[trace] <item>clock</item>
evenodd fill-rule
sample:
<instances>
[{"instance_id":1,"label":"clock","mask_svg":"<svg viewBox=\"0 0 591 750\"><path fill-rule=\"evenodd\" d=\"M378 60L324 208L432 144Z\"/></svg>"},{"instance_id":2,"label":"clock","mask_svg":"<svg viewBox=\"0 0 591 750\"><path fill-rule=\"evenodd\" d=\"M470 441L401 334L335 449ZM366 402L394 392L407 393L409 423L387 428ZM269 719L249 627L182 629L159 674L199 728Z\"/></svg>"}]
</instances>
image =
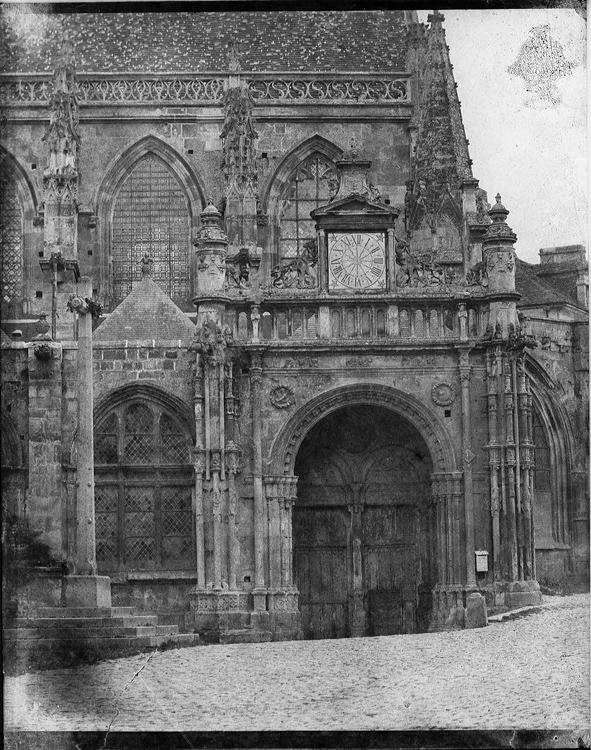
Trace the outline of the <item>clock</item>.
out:
<instances>
[{"instance_id":1,"label":"clock","mask_svg":"<svg viewBox=\"0 0 591 750\"><path fill-rule=\"evenodd\" d=\"M385 239L383 233L353 232L346 233L329 233L328 241L329 288L334 289L354 290L371 289L384 289L386 279Z\"/></svg>"}]
</instances>

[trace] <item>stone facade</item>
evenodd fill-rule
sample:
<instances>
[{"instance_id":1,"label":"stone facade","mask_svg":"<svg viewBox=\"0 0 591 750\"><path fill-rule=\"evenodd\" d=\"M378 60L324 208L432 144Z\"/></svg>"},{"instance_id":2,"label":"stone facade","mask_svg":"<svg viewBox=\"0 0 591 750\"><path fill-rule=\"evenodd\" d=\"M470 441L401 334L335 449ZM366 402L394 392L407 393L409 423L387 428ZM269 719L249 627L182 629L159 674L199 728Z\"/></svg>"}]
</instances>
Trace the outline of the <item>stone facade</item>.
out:
<instances>
[{"instance_id":1,"label":"stone facade","mask_svg":"<svg viewBox=\"0 0 591 750\"><path fill-rule=\"evenodd\" d=\"M486 622L486 606L519 606L540 601L539 582L552 586L588 576L587 416L588 400L586 263L579 248L542 249L540 267L520 262L500 195L491 207L473 175L440 13L420 25L412 12L356 13L146 14L120 14L52 17L72 45L57 54L58 41L47 33L34 61L7 20L7 74L0 83L7 114L1 157L5 262L3 267L2 400L4 511L26 517L68 571L56 596L67 604L76 585L97 601L108 578L114 605L157 613L169 623L223 641L381 634L479 626ZM124 43L137 33L147 36L144 60L128 55ZM171 21L180 35L173 48L163 30ZM332 44L315 44L330 29ZM212 44L195 46L206 31Z\"/></svg>"}]
</instances>

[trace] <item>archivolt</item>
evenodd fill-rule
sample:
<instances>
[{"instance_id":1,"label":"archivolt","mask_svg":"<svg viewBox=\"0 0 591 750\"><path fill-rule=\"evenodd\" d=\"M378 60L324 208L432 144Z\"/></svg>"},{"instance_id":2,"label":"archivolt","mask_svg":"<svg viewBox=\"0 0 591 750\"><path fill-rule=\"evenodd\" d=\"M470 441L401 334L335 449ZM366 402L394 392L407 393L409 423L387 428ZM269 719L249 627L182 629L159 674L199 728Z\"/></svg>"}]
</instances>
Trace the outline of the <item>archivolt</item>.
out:
<instances>
[{"instance_id":1,"label":"archivolt","mask_svg":"<svg viewBox=\"0 0 591 750\"><path fill-rule=\"evenodd\" d=\"M191 408L179 398L153 385L141 383L131 383L123 386L103 396L96 404L94 410L94 424L96 429L108 415L112 409L123 403L131 403L136 400L145 401L151 401L158 404L176 417L191 435L195 439L195 424L192 418Z\"/></svg>"},{"instance_id":2,"label":"archivolt","mask_svg":"<svg viewBox=\"0 0 591 750\"><path fill-rule=\"evenodd\" d=\"M455 472L457 468L452 439L436 418L420 401L409 395L391 387L374 384L358 384L340 387L318 396L304 405L291 417L278 434L271 447L268 460L268 471L273 474L293 474L297 453L305 436L314 425L330 413L342 407L356 405L376 405L390 410L404 417L415 426L425 441L430 452L435 472Z\"/></svg>"}]
</instances>

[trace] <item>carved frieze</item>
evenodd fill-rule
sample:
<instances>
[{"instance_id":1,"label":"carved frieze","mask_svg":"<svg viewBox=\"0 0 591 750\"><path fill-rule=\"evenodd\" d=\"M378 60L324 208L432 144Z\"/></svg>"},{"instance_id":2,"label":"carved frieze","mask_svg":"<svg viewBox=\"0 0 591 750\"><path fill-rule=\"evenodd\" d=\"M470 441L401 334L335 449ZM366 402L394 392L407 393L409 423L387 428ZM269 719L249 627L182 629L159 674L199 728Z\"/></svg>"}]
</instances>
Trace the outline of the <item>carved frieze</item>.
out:
<instances>
[{"instance_id":1,"label":"carved frieze","mask_svg":"<svg viewBox=\"0 0 591 750\"><path fill-rule=\"evenodd\" d=\"M168 104L219 104L223 98L225 77L221 75L201 78L190 77L134 78L81 76L78 85L78 102L88 105L113 104L139 105ZM335 78L303 77L295 79L257 79L249 81L249 93L255 101L268 103L279 102L309 103L316 101L330 101L336 104L372 104L378 102L404 102L410 100L408 81L404 79L370 78ZM47 104L51 95L51 82L45 78L29 77L0 81L0 99L12 104Z\"/></svg>"}]
</instances>

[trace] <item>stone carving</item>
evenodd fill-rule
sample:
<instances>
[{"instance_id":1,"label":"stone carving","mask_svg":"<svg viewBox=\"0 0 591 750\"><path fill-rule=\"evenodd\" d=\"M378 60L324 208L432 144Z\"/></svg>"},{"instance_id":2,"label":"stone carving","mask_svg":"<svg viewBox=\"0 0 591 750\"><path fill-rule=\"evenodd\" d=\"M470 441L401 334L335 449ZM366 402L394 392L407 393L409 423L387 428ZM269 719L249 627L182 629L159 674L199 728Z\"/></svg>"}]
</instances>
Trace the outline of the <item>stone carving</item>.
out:
<instances>
[{"instance_id":1,"label":"stone carving","mask_svg":"<svg viewBox=\"0 0 591 750\"><path fill-rule=\"evenodd\" d=\"M477 286L488 287L488 277L486 264L483 262L479 262L469 269L466 275L466 285L471 286Z\"/></svg>"},{"instance_id":2,"label":"stone carving","mask_svg":"<svg viewBox=\"0 0 591 750\"><path fill-rule=\"evenodd\" d=\"M271 272L273 286L279 288L313 288L317 286L316 265L317 267L318 253L316 239L311 239L304 243L302 251L295 258L275 267Z\"/></svg>"},{"instance_id":3,"label":"stone carving","mask_svg":"<svg viewBox=\"0 0 591 750\"><path fill-rule=\"evenodd\" d=\"M35 343L34 348L34 353L35 357L41 361L46 361L52 358L52 349L48 343Z\"/></svg>"},{"instance_id":4,"label":"stone carving","mask_svg":"<svg viewBox=\"0 0 591 750\"><path fill-rule=\"evenodd\" d=\"M412 253L408 241L396 238L396 285L400 287L420 287L439 286L453 283L455 277L451 269L440 266L436 261L435 253Z\"/></svg>"},{"instance_id":5,"label":"stone carving","mask_svg":"<svg viewBox=\"0 0 591 750\"><path fill-rule=\"evenodd\" d=\"M144 104L221 103L224 91L224 77L193 78L175 77L152 79L128 79L119 77L95 79L87 76L81 76L78 85L78 101L86 105L112 103ZM294 101L309 102L327 100L336 103L372 104L383 101L409 101L408 81L404 79L367 79L303 77L289 80L260 79L249 81L250 95L257 101ZM0 98L11 104L30 104L47 103L51 95L51 83L46 78L3 81L0 84Z\"/></svg>"},{"instance_id":6,"label":"stone carving","mask_svg":"<svg viewBox=\"0 0 591 750\"><path fill-rule=\"evenodd\" d=\"M223 104L225 116L221 134L223 153L222 168L224 175L226 197L235 191L241 194L250 189L254 194L256 190L257 178L255 152L255 142L258 137L252 122L252 101L247 90L239 84L227 89L224 95Z\"/></svg>"},{"instance_id":7,"label":"stone carving","mask_svg":"<svg viewBox=\"0 0 591 750\"><path fill-rule=\"evenodd\" d=\"M270 402L275 408L284 409L291 407L295 402L295 396L292 390L286 386L277 386L271 390L269 397Z\"/></svg>"},{"instance_id":8,"label":"stone carving","mask_svg":"<svg viewBox=\"0 0 591 750\"><path fill-rule=\"evenodd\" d=\"M210 317L207 317L195 334L195 340L191 348L202 353L212 362L220 362L224 361L226 345L232 340L231 332L229 326L218 323Z\"/></svg>"},{"instance_id":9,"label":"stone carving","mask_svg":"<svg viewBox=\"0 0 591 750\"><path fill-rule=\"evenodd\" d=\"M359 356L361 357L353 357L346 359L345 364L346 367L358 367L367 368L373 366L373 359L370 357Z\"/></svg>"},{"instance_id":10,"label":"stone carving","mask_svg":"<svg viewBox=\"0 0 591 750\"><path fill-rule=\"evenodd\" d=\"M51 340L51 336L49 333L51 326L50 322L47 319L47 313L43 311L39 313L39 318L34 326L36 333L35 340Z\"/></svg>"},{"instance_id":11,"label":"stone carving","mask_svg":"<svg viewBox=\"0 0 591 750\"><path fill-rule=\"evenodd\" d=\"M292 358L287 358L282 366L284 370L285 369L298 369L302 368L313 369L318 369L318 358L314 357L294 357Z\"/></svg>"},{"instance_id":12,"label":"stone carving","mask_svg":"<svg viewBox=\"0 0 591 750\"><path fill-rule=\"evenodd\" d=\"M509 256L506 252L497 252L488 256L486 262L486 270L487 276L494 272L495 273L508 273L512 272L515 266L515 263L513 255L513 250Z\"/></svg>"},{"instance_id":13,"label":"stone carving","mask_svg":"<svg viewBox=\"0 0 591 750\"><path fill-rule=\"evenodd\" d=\"M453 384L445 383L441 383L432 385L431 395L432 401L439 406L446 406L450 405L454 402L456 395Z\"/></svg>"},{"instance_id":14,"label":"stone carving","mask_svg":"<svg viewBox=\"0 0 591 750\"><path fill-rule=\"evenodd\" d=\"M84 307L82 302L86 303L86 311L89 312L93 319L98 319L102 313L102 305L96 301L88 297L81 298L78 294L71 294L66 304L66 308L68 312L80 312L80 309Z\"/></svg>"},{"instance_id":15,"label":"stone carving","mask_svg":"<svg viewBox=\"0 0 591 750\"><path fill-rule=\"evenodd\" d=\"M533 335L526 333L525 329L520 325L509 324L508 329L508 348L513 351L523 353L526 348L536 348L539 344Z\"/></svg>"},{"instance_id":16,"label":"stone carving","mask_svg":"<svg viewBox=\"0 0 591 750\"><path fill-rule=\"evenodd\" d=\"M66 45L63 50L61 63L56 72L54 79L54 86L50 101L50 121L42 140L47 143L49 151L49 157L47 166L44 172L44 177L58 177L65 178L77 176L78 162L78 152L80 143L77 86L73 60L73 49L71 45Z\"/></svg>"},{"instance_id":17,"label":"stone carving","mask_svg":"<svg viewBox=\"0 0 591 750\"><path fill-rule=\"evenodd\" d=\"M147 254L149 253L145 253L141 260L141 270L142 278L151 277L153 272L153 267L154 263L153 259Z\"/></svg>"},{"instance_id":18,"label":"stone carving","mask_svg":"<svg viewBox=\"0 0 591 750\"><path fill-rule=\"evenodd\" d=\"M251 264L251 260L248 248L244 247L232 258L226 260L226 287L245 288L250 286L249 280Z\"/></svg>"},{"instance_id":19,"label":"stone carving","mask_svg":"<svg viewBox=\"0 0 591 750\"><path fill-rule=\"evenodd\" d=\"M399 78L391 80L385 79L349 79L343 78L325 79L313 78L307 79L303 77L291 80L265 79L250 80L249 90L253 98L258 101L297 101L306 102L328 100L334 102L374 103L384 101L408 101L408 81Z\"/></svg>"}]
</instances>

